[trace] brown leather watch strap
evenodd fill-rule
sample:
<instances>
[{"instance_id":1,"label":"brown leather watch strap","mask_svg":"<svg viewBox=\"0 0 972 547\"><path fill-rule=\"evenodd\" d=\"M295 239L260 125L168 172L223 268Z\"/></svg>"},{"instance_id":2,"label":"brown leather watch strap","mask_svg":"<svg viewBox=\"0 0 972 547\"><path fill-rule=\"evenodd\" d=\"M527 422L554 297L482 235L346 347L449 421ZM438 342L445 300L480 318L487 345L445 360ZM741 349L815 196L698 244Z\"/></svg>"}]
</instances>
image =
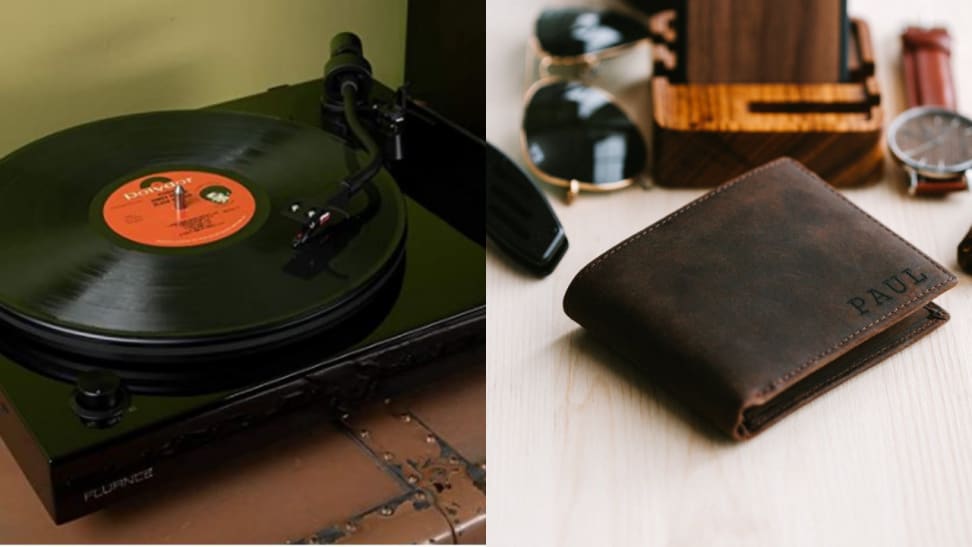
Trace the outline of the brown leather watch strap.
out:
<instances>
[{"instance_id":1,"label":"brown leather watch strap","mask_svg":"<svg viewBox=\"0 0 972 547\"><path fill-rule=\"evenodd\" d=\"M902 61L908 107L937 105L953 110L957 109L955 88L951 68L951 38L945 28L931 28L909 27L902 35ZM948 179L931 179L918 174L909 191L914 195L933 195L968 190L968 183L963 173Z\"/></svg>"},{"instance_id":2,"label":"brown leather watch strap","mask_svg":"<svg viewBox=\"0 0 972 547\"><path fill-rule=\"evenodd\" d=\"M951 47L951 39L946 29L942 28L927 29L916 27L909 27L902 35L903 57L902 59L908 103L910 107L936 105L956 110L956 98L950 63Z\"/></svg>"},{"instance_id":3,"label":"brown leather watch strap","mask_svg":"<svg viewBox=\"0 0 972 547\"><path fill-rule=\"evenodd\" d=\"M916 196L933 195L938 195L967 190L968 184L964 174L948 179L932 179L918 175L916 183L911 190L911 194Z\"/></svg>"}]
</instances>

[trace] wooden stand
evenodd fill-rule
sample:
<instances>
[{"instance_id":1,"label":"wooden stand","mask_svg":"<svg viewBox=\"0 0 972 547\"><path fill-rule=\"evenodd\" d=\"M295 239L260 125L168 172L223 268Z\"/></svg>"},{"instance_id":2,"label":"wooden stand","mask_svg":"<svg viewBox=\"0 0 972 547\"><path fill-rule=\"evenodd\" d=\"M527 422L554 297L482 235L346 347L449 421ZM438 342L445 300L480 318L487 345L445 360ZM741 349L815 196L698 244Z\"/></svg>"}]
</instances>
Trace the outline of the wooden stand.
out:
<instances>
[{"instance_id":1,"label":"wooden stand","mask_svg":"<svg viewBox=\"0 0 972 547\"><path fill-rule=\"evenodd\" d=\"M657 58L652 84L653 120L654 180L658 185L686 187L714 186L765 162L784 155L795 158L835 186L857 185L880 178L883 164L882 111L880 94L874 74L874 59L868 27L862 20L852 19L847 49L849 81L845 83L775 84L713 84L671 83L670 76L677 73ZM679 51L678 44L670 43L671 50Z\"/></svg>"}]
</instances>

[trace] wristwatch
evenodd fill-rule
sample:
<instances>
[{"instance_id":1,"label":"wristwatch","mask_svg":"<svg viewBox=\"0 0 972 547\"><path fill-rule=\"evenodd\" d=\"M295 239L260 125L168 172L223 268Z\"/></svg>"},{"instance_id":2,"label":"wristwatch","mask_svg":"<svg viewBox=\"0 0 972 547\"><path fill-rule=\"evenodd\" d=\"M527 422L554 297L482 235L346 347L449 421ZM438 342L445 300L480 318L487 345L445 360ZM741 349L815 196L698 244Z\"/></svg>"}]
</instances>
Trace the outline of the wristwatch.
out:
<instances>
[{"instance_id":1,"label":"wristwatch","mask_svg":"<svg viewBox=\"0 0 972 547\"><path fill-rule=\"evenodd\" d=\"M893 120L887 131L889 149L896 160L902 165L909 175L908 192L913 195L939 195L968 189L966 171L972 167L972 120L956 112L956 98L950 63L951 39L946 29L909 27L902 35L902 61L907 99L910 108Z\"/></svg>"}]
</instances>

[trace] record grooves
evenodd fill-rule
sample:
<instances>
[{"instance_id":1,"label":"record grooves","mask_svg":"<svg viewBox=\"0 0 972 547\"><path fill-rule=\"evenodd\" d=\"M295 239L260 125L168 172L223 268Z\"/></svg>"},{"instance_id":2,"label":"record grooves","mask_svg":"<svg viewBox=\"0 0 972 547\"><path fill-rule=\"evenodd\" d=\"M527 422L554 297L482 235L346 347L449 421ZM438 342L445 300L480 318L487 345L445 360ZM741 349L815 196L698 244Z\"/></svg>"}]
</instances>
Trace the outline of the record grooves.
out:
<instances>
[{"instance_id":1,"label":"record grooves","mask_svg":"<svg viewBox=\"0 0 972 547\"><path fill-rule=\"evenodd\" d=\"M264 337L260 348L252 350L238 350L242 342L249 342L245 336L228 338L217 344L207 339L203 344L212 353L199 353L190 340L183 340L177 347L181 354L158 352L155 360L120 359L127 352L121 347L112 355L116 360L97 359L77 352L80 342L63 333L65 345L52 344L49 333L32 339L22 336L32 328L17 329L0 323L0 352L17 360L22 365L53 378L73 383L81 372L103 368L110 363L111 369L131 392L141 393L189 395L240 386L265 377L270 373L279 374L298 369L314 360L323 346L332 352L346 349L358 342L382 321L393 304L400 288L405 256L401 254L385 278L369 287L369 293L361 295L360 306L349 307L347 315L331 314L303 323L299 329L289 325L277 332L279 336L273 339ZM281 363L273 351L285 347L289 358ZM101 346L95 344L84 348L89 353L102 351ZM138 341L131 341L132 347L139 349ZM223 351L219 353L211 351L217 348ZM3 320L11 319L2 313ZM44 327L31 327L40 331ZM9 323L18 324L14 318Z\"/></svg>"},{"instance_id":2,"label":"record grooves","mask_svg":"<svg viewBox=\"0 0 972 547\"><path fill-rule=\"evenodd\" d=\"M174 111L113 118L69 129L26 146L0 161L0 239L8 264L0 273L0 321L60 354L111 362L113 368L161 372L182 368L189 362L212 361L244 351L261 351L335 325L369 304L402 261L405 221L403 199L394 180L382 170L348 206L348 221L311 248L295 251L287 244L295 227L276 212L296 196L319 194L361 163L360 154L324 131L267 117L223 112Z\"/></svg>"}]
</instances>

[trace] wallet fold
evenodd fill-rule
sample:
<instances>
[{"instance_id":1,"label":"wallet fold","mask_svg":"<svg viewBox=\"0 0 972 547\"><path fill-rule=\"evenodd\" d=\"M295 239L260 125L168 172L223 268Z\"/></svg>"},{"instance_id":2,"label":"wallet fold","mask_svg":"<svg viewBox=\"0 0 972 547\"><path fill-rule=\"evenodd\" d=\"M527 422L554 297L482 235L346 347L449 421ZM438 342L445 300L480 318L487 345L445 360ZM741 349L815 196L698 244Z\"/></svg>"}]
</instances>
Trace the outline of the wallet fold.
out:
<instances>
[{"instance_id":1,"label":"wallet fold","mask_svg":"<svg viewBox=\"0 0 972 547\"><path fill-rule=\"evenodd\" d=\"M566 313L602 342L630 360L683 403L735 439L748 439L806 402L909 345L949 319L948 314L931 300L956 284L955 276L857 207L799 163L785 157L755 169L728 182L617 245L586 266L570 284L563 303Z\"/></svg>"}]
</instances>

